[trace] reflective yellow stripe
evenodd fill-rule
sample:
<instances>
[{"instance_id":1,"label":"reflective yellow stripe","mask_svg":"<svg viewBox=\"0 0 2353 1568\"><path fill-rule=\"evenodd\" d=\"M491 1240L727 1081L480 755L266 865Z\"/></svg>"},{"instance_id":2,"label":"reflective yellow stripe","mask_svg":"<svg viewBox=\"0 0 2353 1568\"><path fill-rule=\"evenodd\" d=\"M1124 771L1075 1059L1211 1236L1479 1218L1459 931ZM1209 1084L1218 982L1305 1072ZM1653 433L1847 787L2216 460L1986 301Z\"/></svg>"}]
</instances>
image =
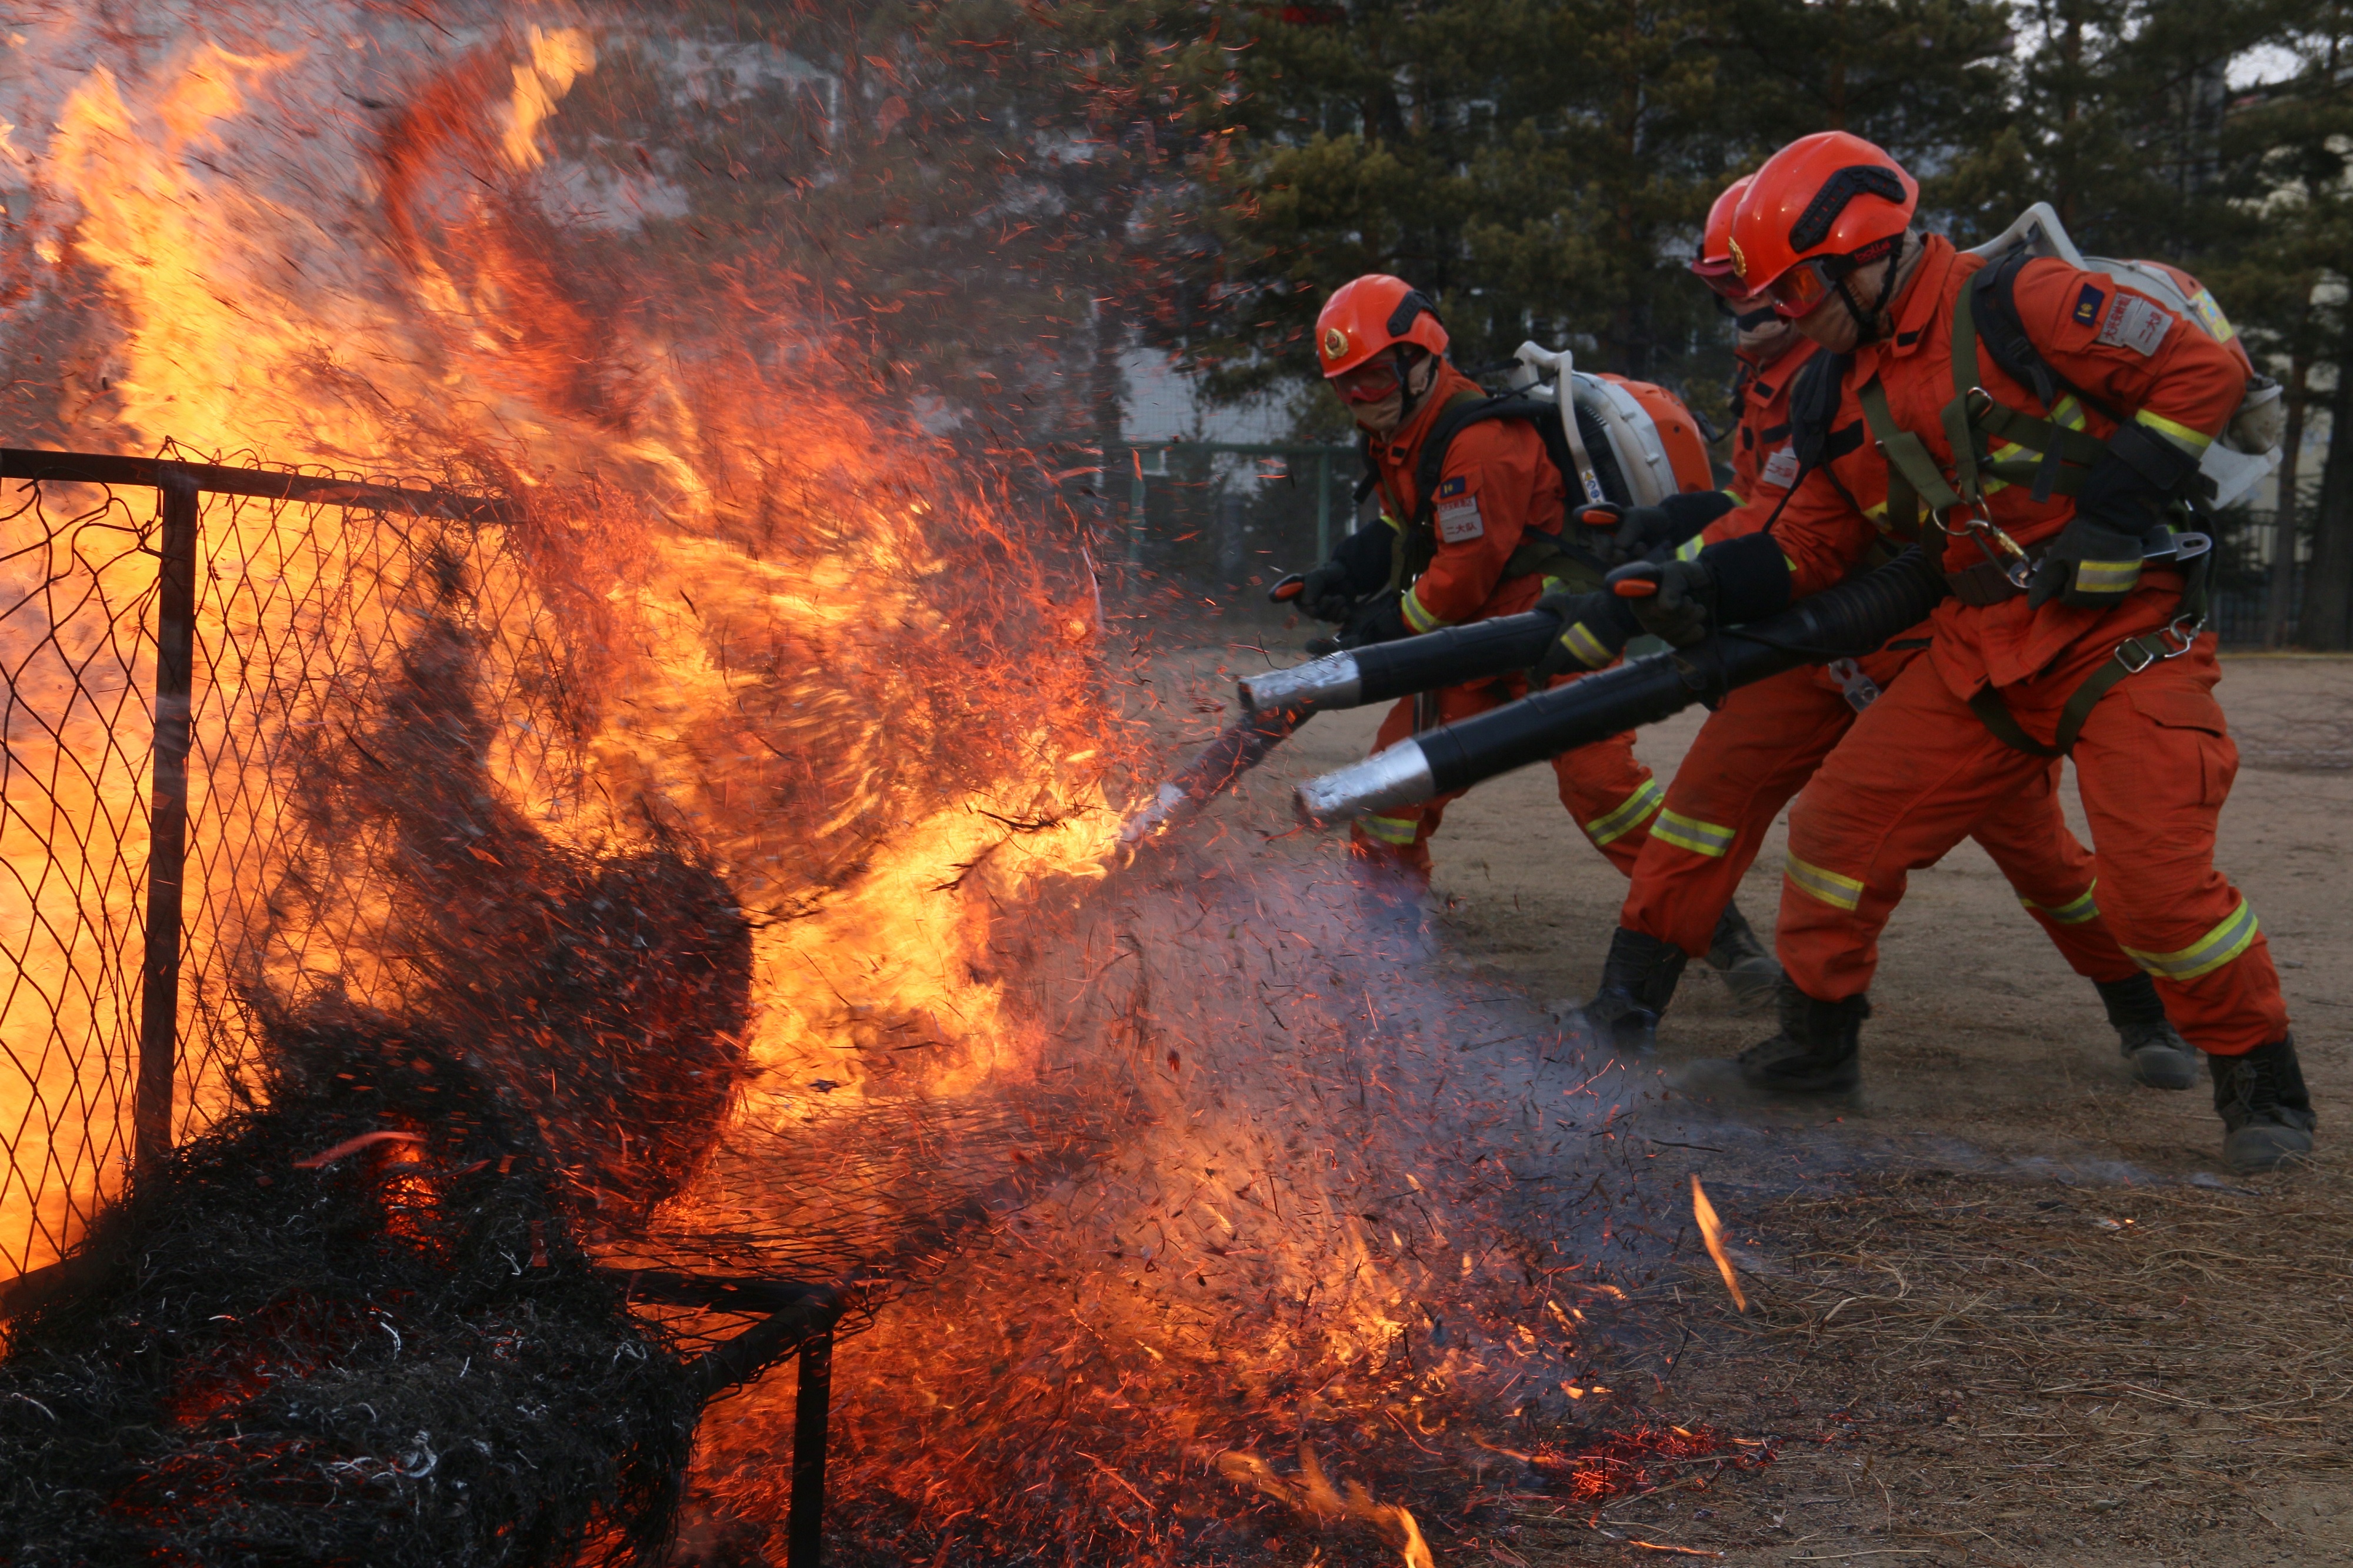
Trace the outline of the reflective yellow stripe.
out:
<instances>
[{"instance_id":1,"label":"reflective yellow stripe","mask_svg":"<svg viewBox=\"0 0 2353 1568\"><path fill-rule=\"evenodd\" d=\"M1785 875L1788 882L1799 890L1836 908L1852 910L1857 907L1864 885L1861 880L1836 873L1804 861L1792 854L1786 857Z\"/></svg>"},{"instance_id":2,"label":"reflective yellow stripe","mask_svg":"<svg viewBox=\"0 0 2353 1568\"><path fill-rule=\"evenodd\" d=\"M1734 828L1693 818L1668 809L1662 809L1651 830L1652 837L1709 858L1721 858L1726 854L1736 837Z\"/></svg>"},{"instance_id":3,"label":"reflective yellow stripe","mask_svg":"<svg viewBox=\"0 0 2353 1568\"><path fill-rule=\"evenodd\" d=\"M2052 423L2078 430L2084 429L2086 422L2083 409L2073 395L2065 395L2050 409L2050 418Z\"/></svg>"},{"instance_id":4,"label":"reflective yellow stripe","mask_svg":"<svg viewBox=\"0 0 2353 1568\"><path fill-rule=\"evenodd\" d=\"M2213 439L2211 436L2144 409L2135 415L2136 422L2169 439L2194 456L2202 457Z\"/></svg>"},{"instance_id":5,"label":"reflective yellow stripe","mask_svg":"<svg viewBox=\"0 0 2353 1568\"><path fill-rule=\"evenodd\" d=\"M2070 925L2084 923L2097 917L2099 912L2094 898L2096 882L2077 898L2063 905L2052 907L2042 906L2021 896L2019 901L2031 913L2040 913L2059 923Z\"/></svg>"},{"instance_id":6,"label":"reflective yellow stripe","mask_svg":"<svg viewBox=\"0 0 2353 1568\"><path fill-rule=\"evenodd\" d=\"M1673 558L1685 561L1694 559L1704 546L1704 541L1701 536L1695 535L1676 548Z\"/></svg>"},{"instance_id":7,"label":"reflective yellow stripe","mask_svg":"<svg viewBox=\"0 0 2353 1568\"><path fill-rule=\"evenodd\" d=\"M2131 588L2137 581L2141 564L2139 561L2106 562L2082 560L2076 563L2074 584L2079 590L2099 592L2120 592Z\"/></svg>"},{"instance_id":8,"label":"reflective yellow stripe","mask_svg":"<svg viewBox=\"0 0 2353 1568\"><path fill-rule=\"evenodd\" d=\"M1369 837L1396 847L1409 847L1416 841L1419 826L1419 820L1369 816L1357 818L1356 826Z\"/></svg>"},{"instance_id":9,"label":"reflective yellow stripe","mask_svg":"<svg viewBox=\"0 0 2353 1568\"><path fill-rule=\"evenodd\" d=\"M2189 947L2171 952L2152 952L2127 947L2123 950L2152 975L2183 983L2210 973L2233 961L2249 948L2259 931L2259 923L2249 903L2242 899L2236 910Z\"/></svg>"},{"instance_id":10,"label":"reflective yellow stripe","mask_svg":"<svg viewBox=\"0 0 2353 1568\"><path fill-rule=\"evenodd\" d=\"M1410 630L1418 634L1423 634L1445 626L1450 623L1430 613L1418 598L1418 590L1409 590L1403 596L1401 604L1403 616Z\"/></svg>"},{"instance_id":11,"label":"reflective yellow stripe","mask_svg":"<svg viewBox=\"0 0 2353 1568\"><path fill-rule=\"evenodd\" d=\"M1736 507L1744 504L1743 499L1737 491L1727 487L1723 489L1722 493L1728 497Z\"/></svg>"},{"instance_id":12,"label":"reflective yellow stripe","mask_svg":"<svg viewBox=\"0 0 2353 1568\"><path fill-rule=\"evenodd\" d=\"M1642 786L1609 813L1584 825L1586 832L1596 846L1606 846L1633 830L1663 804L1663 788L1653 779L1646 781Z\"/></svg>"},{"instance_id":13,"label":"reflective yellow stripe","mask_svg":"<svg viewBox=\"0 0 2353 1568\"><path fill-rule=\"evenodd\" d=\"M1610 663L1614 657L1610 650L1598 640L1583 623L1579 622L1573 626L1559 638L1578 659L1591 668L1600 668Z\"/></svg>"}]
</instances>

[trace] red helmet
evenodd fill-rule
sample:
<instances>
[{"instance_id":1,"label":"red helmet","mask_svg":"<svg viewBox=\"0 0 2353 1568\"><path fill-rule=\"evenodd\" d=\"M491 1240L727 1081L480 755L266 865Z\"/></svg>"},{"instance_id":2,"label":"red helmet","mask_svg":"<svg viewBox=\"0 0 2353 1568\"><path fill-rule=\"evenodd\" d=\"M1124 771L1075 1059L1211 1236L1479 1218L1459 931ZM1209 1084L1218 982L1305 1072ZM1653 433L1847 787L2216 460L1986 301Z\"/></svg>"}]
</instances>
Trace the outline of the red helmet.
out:
<instances>
[{"instance_id":1,"label":"red helmet","mask_svg":"<svg viewBox=\"0 0 2353 1568\"><path fill-rule=\"evenodd\" d=\"M1734 266L1747 293L1771 292L1777 311L1793 319L1809 313L1852 270L1894 253L1908 227L1918 200L1918 184L1881 148L1844 132L1826 132L1801 138L1780 150L1757 171L1733 217L1729 248Z\"/></svg>"},{"instance_id":2,"label":"red helmet","mask_svg":"<svg viewBox=\"0 0 2353 1568\"><path fill-rule=\"evenodd\" d=\"M1755 292L1742 279L1732 260L1731 241L1734 214L1755 176L1744 176L1725 188L1714 202L1708 214L1701 249L1689 264L1689 269L1715 292L1728 299L1744 299Z\"/></svg>"},{"instance_id":3,"label":"red helmet","mask_svg":"<svg viewBox=\"0 0 2353 1568\"><path fill-rule=\"evenodd\" d=\"M1321 310L1316 324L1316 346L1323 373L1328 378L1345 374L1399 342L1412 343L1438 355L1445 353L1450 340L1430 299L1399 278L1372 273L1354 279L1335 291Z\"/></svg>"}]
</instances>

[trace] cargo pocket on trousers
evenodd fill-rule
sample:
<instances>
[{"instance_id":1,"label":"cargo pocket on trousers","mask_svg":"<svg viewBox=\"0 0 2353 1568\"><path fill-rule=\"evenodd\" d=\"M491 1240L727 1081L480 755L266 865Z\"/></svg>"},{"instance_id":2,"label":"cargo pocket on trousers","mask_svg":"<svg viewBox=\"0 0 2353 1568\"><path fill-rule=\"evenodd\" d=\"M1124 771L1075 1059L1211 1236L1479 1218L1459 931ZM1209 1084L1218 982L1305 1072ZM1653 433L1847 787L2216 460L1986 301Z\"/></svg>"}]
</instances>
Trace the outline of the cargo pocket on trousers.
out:
<instances>
[{"instance_id":1,"label":"cargo pocket on trousers","mask_svg":"<svg viewBox=\"0 0 2353 1568\"><path fill-rule=\"evenodd\" d=\"M2136 710L2164 733L2164 754L2148 759L2152 766L2176 765L2179 760L2194 752L2200 770L2199 805L2218 809L2228 796L2237 771L2238 756L2221 706L2209 691L2169 687L2137 689L2128 679L2124 691Z\"/></svg>"}]
</instances>

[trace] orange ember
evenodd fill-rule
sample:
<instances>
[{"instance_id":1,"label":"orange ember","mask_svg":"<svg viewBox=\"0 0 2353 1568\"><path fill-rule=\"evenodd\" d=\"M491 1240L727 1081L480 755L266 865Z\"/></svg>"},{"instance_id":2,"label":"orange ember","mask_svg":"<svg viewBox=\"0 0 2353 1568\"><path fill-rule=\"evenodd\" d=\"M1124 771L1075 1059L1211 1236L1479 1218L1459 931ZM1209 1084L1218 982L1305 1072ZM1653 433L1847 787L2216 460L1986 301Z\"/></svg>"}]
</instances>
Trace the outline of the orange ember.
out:
<instances>
[{"instance_id":1,"label":"orange ember","mask_svg":"<svg viewBox=\"0 0 2353 1568\"><path fill-rule=\"evenodd\" d=\"M1694 1214L1708 1253L1715 1262L1737 1310L1745 1313L1746 1301L1723 1239L1723 1226L1697 1173L1694 1173L1691 1179Z\"/></svg>"}]
</instances>

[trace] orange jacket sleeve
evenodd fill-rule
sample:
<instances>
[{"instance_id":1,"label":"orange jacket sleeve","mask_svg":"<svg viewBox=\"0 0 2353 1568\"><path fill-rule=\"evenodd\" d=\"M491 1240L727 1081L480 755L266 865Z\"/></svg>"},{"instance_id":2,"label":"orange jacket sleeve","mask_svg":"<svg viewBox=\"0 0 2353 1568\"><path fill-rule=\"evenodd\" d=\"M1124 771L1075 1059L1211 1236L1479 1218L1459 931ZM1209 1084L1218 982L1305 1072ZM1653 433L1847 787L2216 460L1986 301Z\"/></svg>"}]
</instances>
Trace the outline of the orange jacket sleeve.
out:
<instances>
[{"instance_id":1,"label":"orange jacket sleeve","mask_svg":"<svg viewBox=\"0 0 2353 1568\"><path fill-rule=\"evenodd\" d=\"M2046 258L2028 263L2017 276L2014 297L2022 328L2059 376L2198 458L2226 425L2244 395L2246 371L2234 353L2194 322L2105 275L2083 271Z\"/></svg>"},{"instance_id":2,"label":"orange jacket sleeve","mask_svg":"<svg viewBox=\"0 0 2353 1568\"><path fill-rule=\"evenodd\" d=\"M1488 420L1465 427L1451 443L1430 503L1430 523L1438 541L1433 562L1404 597L1403 610L1409 630L1419 634L1475 618L1497 590L1508 562L1528 527L1557 528L1563 510L1561 488L1537 433L1523 421Z\"/></svg>"}]
</instances>

